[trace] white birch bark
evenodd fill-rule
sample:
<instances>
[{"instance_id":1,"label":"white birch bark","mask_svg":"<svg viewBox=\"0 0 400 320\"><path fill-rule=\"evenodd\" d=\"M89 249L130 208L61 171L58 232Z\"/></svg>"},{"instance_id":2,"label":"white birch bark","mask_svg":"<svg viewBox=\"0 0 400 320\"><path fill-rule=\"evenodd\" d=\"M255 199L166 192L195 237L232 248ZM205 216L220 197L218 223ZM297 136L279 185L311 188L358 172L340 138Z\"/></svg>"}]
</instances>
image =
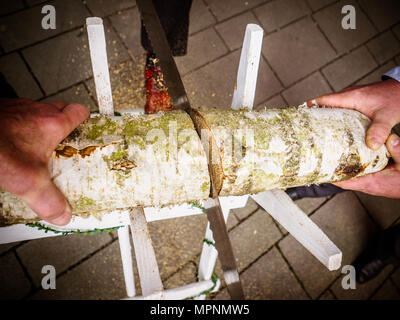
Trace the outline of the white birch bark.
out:
<instances>
[{"instance_id":1,"label":"white birch bark","mask_svg":"<svg viewBox=\"0 0 400 320\"><path fill-rule=\"evenodd\" d=\"M208 198L210 186L206 157L189 116L185 112L174 111L165 114L116 117L100 117L88 120L59 145L49 163L49 170L54 182L66 197L73 209L73 214L85 215L93 214L101 218L102 212L117 209L141 206L163 206L188 202ZM8 224L36 220L36 214L14 195L0 191L0 224Z\"/></svg>"},{"instance_id":2,"label":"white birch bark","mask_svg":"<svg viewBox=\"0 0 400 320\"><path fill-rule=\"evenodd\" d=\"M240 110L236 111L215 109L201 112L212 132L221 153L223 182L219 189L219 196L252 194L267 190L278 188L284 189L291 187L337 181L382 170L387 164L389 155L384 145L377 151L370 150L365 143L365 134L370 122L368 118L357 111L345 109L298 107L300 108L270 109L262 111L250 111Z\"/></svg>"},{"instance_id":3,"label":"white birch bark","mask_svg":"<svg viewBox=\"0 0 400 320\"><path fill-rule=\"evenodd\" d=\"M88 120L59 145L49 163L50 175L71 204L74 214L82 216L94 214L100 217L104 211L141 206L161 206L184 203L207 198L210 192L210 179L206 155L189 116L181 111L174 111L163 114L114 117L100 117ZM222 183L218 188L219 196L251 194L275 188L282 188L341 180L382 170L387 165L388 153L384 146L374 152L365 145L365 133L370 123L369 119L354 110L321 108L289 108L284 109L257 111L233 110L200 110L217 143L220 154L214 159L221 159L220 171L212 169L211 175L220 175ZM0 191L0 225L6 225L39 220L35 213L16 197L8 192Z\"/></svg>"}]
</instances>

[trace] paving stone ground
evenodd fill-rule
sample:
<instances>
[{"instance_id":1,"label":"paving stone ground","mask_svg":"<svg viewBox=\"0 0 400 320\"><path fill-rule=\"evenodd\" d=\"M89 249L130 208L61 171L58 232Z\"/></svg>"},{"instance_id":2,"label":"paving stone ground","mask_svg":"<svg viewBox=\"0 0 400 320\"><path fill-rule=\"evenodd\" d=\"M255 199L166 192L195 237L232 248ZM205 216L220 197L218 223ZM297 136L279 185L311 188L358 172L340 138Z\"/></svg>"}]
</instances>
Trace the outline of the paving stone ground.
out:
<instances>
[{"instance_id":1,"label":"paving stone ground","mask_svg":"<svg viewBox=\"0 0 400 320\"><path fill-rule=\"evenodd\" d=\"M264 36L255 102L256 108L296 105L314 97L339 90L351 85L379 81L382 74L400 63L400 2L396 0L234 0L194 0L190 16L188 55L175 58L193 106L230 107L245 27L249 22L263 26ZM10 0L0 2L0 70L19 96L50 102L60 100L82 103L94 111L98 108L92 75L84 19L92 14L104 18L114 102L117 110L144 106L144 51L140 44L140 17L134 0L74 0L68 1ZM251 198L244 208L232 210L228 222L229 233L234 249L246 297L250 299L400 299L400 267L389 266L374 280L353 290L344 290L341 284L344 276L340 271L330 272L322 265L260 207ZM126 296L117 236L115 232L93 236L64 236L0 245L0 299L119 299ZM364 248L374 233L400 222L400 201L351 192L346 192L332 197L317 199L303 199L296 202L343 252L343 265L351 264ZM162 280L167 289L195 282L207 219L204 215L149 223ZM57 11L57 29L44 31L41 26L41 7L47 3L55 6ZM57 290L41 290L42 266L47 264L55 265L57 273ZM342 8L346 3L356 7L356 30L341 29ZM224 282L219 292L212 294L209 299L230 299ZM137 294L141 292L135 268ZM217 262L216 273L222 277L221 267Z\"/></svg>"}]
</instances>

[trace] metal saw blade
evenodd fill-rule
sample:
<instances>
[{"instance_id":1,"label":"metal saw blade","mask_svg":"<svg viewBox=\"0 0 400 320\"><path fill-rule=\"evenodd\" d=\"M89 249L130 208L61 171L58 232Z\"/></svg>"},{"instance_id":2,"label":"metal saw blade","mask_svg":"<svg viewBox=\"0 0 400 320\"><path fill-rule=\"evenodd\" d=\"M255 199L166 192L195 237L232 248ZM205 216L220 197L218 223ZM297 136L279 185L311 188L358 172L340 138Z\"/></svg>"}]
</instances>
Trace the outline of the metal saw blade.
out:
<instances>
[{"instance_id":1,"label":"metal saw blade","mask_svg":"<svg viewBox=\"0 0 400 320\"><path fill-rule=\"evenodd\" d=\"M159 61L162 72L167 85L169 94L174 108L186 111L193 120L190 104L181 78L177 67L172 55L169 44L155 8L153 2L148 0L136 0L137 5L154 51ZM213 199L209 198L207 201L207 206L206 210L211 229L213 233L215 244L224 274L225 282L227 283L227 287L232 299L244 299L244 294L237 269L236 262L226 226L224 216L218 198ZM198 134L201 140L201 132L199 132L199 128L195 125Z\"/></svg>"}]
</instances>

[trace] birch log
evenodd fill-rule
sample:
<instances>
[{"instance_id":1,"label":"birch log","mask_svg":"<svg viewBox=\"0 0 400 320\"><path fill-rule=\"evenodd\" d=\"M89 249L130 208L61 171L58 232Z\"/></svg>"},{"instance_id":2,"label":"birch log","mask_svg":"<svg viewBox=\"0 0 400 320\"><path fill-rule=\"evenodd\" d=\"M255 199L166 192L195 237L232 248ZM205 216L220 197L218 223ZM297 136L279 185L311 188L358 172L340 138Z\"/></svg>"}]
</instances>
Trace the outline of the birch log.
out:
<instances>
[{"instance_id":1,"label":"birch log","mask_svg":"<svg viewBox=\"0 0 400 320\"><path fill-rule=\"evenodd\" d=\"M216 194L221 196L251 194L266 190L342 180L382 170L386 166L389 156L385 147L373 152L365 144L365 132L371 122L368 118L354 110L300 107L259 111L209 109L200 111L203 124L197 127L206 128L214 151L209 160L216 163L208 168L207 157L211 152L206 152L189 116L184 111L175 111L153 115L127 115L120 117L100 116L86 121L58 146L49 163L49 170L54 182L68 199L75 215L85 216L93 214L101 217L102 213L110 210L141 206L163 206L205 199L210 195L210 173L216 182ZM31 222L39 219L32 210L16 197L8 192L0 191L0 225Z\"/></svg>"},{"instance_id":2,"label":"birch log","mask_svg":"<svg viewBox=\"0 0 400 320\"><path fill-rule=\"evenodd\" d=\"M368 118L357 111L345 109L294 107L282 109L267 109L263 111L229 110L210 110L202 113L213 135L214 140L220 151L221 171L212 173L223 178L213 180L223 182L217 187L219 196L252 194L277 188L283 189L291 187L345 180L355 177L382 170L387 164L389 155L385 146L376 151L369 149L365 143L365 134L370 122Z\"/></svg>"},{"instance_id":3,"label":"birch log","mask_svg":"<svg viewBox=\"0 0 400 320\"><path fill-rule=\"evenodd\" d=\"M67 198L75 214L83 216L91 214L101 217L103 211L141 206L161 206L184 203L209 197L210 182L206 157L197 134L189 117L184 111L174 111L163 114L149 115L127 115L120 117L99 116L88 120L82 124L66 139L55 150L49 164L49 170L54 182ZM25 222L37 220L36 214L15 196L5 192L0 192L0 225Z\"/></svg>"}]
</instances>

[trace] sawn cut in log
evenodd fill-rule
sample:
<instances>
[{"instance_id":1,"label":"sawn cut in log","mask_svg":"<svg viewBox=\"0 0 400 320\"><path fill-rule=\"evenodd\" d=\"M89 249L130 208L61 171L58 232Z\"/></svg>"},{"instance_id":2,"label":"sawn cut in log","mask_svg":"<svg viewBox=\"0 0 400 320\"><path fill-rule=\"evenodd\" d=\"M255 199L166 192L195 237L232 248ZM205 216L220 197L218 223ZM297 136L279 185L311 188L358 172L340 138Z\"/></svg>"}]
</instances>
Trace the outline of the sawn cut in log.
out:
<instances>
[{"instance_id":1,"label":"sawn cut in log","mask_svg":"<svg viewBox=\"0 0 400 320\"><path fill-rule=\"evenodd\" d=\"M365 134L371 120L356 111L344 109L299 107L258 111L207 109L196 111L198 116L194 118L197 124L206 134L200 139L188 114L182 111L174 111L152 115L126 115L119 117L100 116L87 120L62 142L54 152L49 163L50 174L73 208L73 214L83 216L94 214L100 216L110 210L141 206L163 206L195 201L217 196L252 194L266 190L337 181L380 171L387 165L389 155L384 145L375 152L365 145ZM0 191L0 226L41 220L24 202L8 192ZM215 190L211 190L210 174L215 184Z\"/></svg>"}]
</instances>

